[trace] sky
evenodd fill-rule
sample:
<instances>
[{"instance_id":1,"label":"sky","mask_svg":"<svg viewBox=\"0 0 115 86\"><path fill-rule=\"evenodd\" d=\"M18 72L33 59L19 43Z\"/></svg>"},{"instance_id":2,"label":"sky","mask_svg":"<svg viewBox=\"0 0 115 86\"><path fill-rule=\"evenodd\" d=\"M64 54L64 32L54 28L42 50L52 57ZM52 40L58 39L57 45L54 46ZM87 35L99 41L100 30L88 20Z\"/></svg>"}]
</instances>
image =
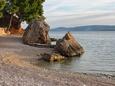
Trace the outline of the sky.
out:
<instances>
[{"instance_id":1,"label":"sky","mask_svg":"<svg viewBox=\"0 0 115 86\"><path fill-rule=\"evenodd\" d=\"M44 16L46 17L46 21L47 21L51 28L62 27L73 27L77 26L92 25L115 25L115 0L45 0L47 1L43 4L44 6Z\"/></svg>"}]
</instances>

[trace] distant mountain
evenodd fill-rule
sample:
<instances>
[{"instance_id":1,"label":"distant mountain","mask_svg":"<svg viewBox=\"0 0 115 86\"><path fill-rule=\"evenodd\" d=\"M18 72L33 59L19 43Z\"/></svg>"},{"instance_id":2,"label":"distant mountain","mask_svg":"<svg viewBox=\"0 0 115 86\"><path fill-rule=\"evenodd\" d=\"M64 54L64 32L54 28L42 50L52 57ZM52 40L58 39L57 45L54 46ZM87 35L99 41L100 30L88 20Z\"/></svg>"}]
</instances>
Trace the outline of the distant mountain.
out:
<instances>
[{"instance_id":1,"label":"distant mountain","mask_svg":"<svg viewBox=\"0 0 115 86\"><path fill-rule=\"evenodd\" d=\"M52 29L50 30L53 31L115 31L115 26L113 25L114 26L110 25L88 25L90 26L86 26L72 27L60 27Z\"/></svg>"}]
</instances>

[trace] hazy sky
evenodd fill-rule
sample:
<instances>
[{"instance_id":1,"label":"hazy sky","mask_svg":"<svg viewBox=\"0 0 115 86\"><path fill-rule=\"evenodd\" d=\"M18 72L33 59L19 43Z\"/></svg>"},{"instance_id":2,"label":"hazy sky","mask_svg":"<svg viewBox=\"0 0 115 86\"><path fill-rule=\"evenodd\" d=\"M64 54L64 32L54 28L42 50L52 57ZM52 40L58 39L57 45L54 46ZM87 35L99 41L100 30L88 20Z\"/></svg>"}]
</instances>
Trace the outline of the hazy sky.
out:
<instances>
[{"instance_id":1,"label":"hazy sky","mask_svg":"<svg viewBox=\"0 0 115 86\"><path fill-rule=\"evenodd\" d=\"M44 9L45 13L44 15L46 16L47 20L51 27L51 28L60 27L68 27L68 26L70 27L84 25L93 25L91 24L100 25L106 25L104 24L111 25L115 25L115 0L46 0L46 2L44 4Z\"/></svg>"}]
</instances>

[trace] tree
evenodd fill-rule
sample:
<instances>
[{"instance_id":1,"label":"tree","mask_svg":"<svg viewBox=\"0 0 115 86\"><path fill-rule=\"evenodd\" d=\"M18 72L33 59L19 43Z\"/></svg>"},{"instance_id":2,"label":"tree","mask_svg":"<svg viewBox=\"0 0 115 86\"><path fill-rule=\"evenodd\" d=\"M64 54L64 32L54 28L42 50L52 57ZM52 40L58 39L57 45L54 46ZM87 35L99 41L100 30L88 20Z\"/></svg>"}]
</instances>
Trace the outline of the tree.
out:
<instances>
[{"instance_id":1,"label":"tree","mask_svg":"<svg viewBox=\"0 0 115 86\"><path fill-rule=\"evenodd\" d=\"M8 27L8 30L13 27L14 22L13 19L14 21L17 17L17 21L18 19L19 23L14 25L21 26L17 24L20 24L20 22L25 21L28 23L29 23L34 20L44 18L43 15L43 5L42 5L45 0L0 0L0 14L2 18L0 18L0 24L1 22L0 26L7 27Z\"/></svg>"},{"instance_id":2,"label":"tree","mask_svg":"<svg viewBox=\"0 0 115 86\"><path fill-rule=\"evenodd\" d=\"M19 8L19 12L17 14L20 18L22 20L26 20L27 22L31 22L33 20L38 19L42 17L43 17L43 8L42 3L46 0L25 0L25 2L22 0L17 0L17 4L16 4Z\"/></svg>"},{"instance_id":3,"label":"tree","mask_svg":"<svg viewBox=\"0 0 115 86\"><path fill-rule=\"evenodd\" d=\"M9 29L11 27L12 19L14 15L19 16L17 17L21 20L19 21L27 21L29 23L34 20L39 19L43 17L43 7L42 3L46 0L6 0L7 2L6 6L5 6L4 10L10 14L11 14L11 16L9 24Z\"/></svg>"},{"instance_id":4,"label":"tree","mask_svg":"<svg viewBox=\"0 0 115 86\"><path fill-rule=\"evenodd\" d=\"M4 9L6 2L5 0L0 0L0 17L4 16L3 15L2 10Z\"/></svg>"},{"instance_id":5,"label":"tree","mask_svg":"<svg viewBox=\"0 0 115 86\"><path fill-rule=\"evenodd\" d=\"M8 28L6 29L9 30L10 29L12 22L14 14L15 14L19 11L19 7L17 6L16 5L16 0L7 0L7 3L5 8L6 12L8 12L11 16Z\"/></svg>"}]
</instances>

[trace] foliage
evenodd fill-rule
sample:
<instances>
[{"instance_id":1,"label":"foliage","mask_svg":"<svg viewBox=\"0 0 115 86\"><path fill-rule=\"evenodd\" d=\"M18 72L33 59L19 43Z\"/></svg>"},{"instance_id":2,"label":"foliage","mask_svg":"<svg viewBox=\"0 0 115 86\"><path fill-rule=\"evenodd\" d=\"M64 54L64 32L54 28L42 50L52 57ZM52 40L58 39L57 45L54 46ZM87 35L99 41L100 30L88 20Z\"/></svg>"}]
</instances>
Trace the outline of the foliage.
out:
<instances>
[{"instance_id":1,"label":"foliage","mask_svg":"<svg viewBox=\"0 0 115 86\"><path fill-rule=\"evenodd\" d=\"M5 9L9 14L14 14L19 11L19 7L17 6L16 5L16 0L7 0L7 3Z\"/></svg>"},{"instance_id":2,"label":"foliage","mask_svg":"<svg viewBox=\"0 0 115 86\"><path fill-rule=\"evenodd\" d=\"M22 1L21 3L20 1L21 5L22 5L19 10L19 13L20 11L19 16L21 16L22 20L25 20L29 22L34 19L36 19L42 16L43 12L43 9L42 4L44 0L25 0L25 1L24 3L23 0L20 0ZM20 4L16 4L19 6ZM23 9L23 7L24 7L24 8Z\"/></svg>"},{"instance_id":3,"label":"foliage","mask_svg":"<svg viewBox=\"0 0 115 86\"><path fill-rule=\"evenodd\" d=\"M0 0L0 17L2 17L3 16L2 11L4 8L6 4L6 1L4 0Z\"/></svg>"},{"instance_id":4,"label":"foliage","mask_svg":"<svg viewBox=\"0 0 115 86\"><path fill-rule=\"evenodd\" d=\"M15 14L19 17L21 21L25 21L30 22L33 20L38 19L43 16L43 8L42 3L46 0L6 0L7 2L7 3L4 10L10 14Z\"/></svg>"}]
</instances>

